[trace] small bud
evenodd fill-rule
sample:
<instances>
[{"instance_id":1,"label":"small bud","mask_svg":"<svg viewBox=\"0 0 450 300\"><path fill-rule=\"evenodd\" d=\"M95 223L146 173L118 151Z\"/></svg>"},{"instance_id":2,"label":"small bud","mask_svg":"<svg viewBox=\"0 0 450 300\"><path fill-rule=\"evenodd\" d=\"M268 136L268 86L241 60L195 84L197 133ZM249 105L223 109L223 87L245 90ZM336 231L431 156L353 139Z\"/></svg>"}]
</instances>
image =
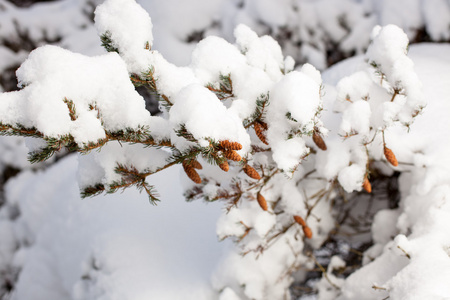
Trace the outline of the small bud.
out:
<instances>
[{"instance_id":1,"label":"small bud","mask_svg":"<svg viewBox=\"0 0 450 300\"><path fill-rule=\"evenodd\" d=\"M297 223L303 227L304 226L306 226L306 223L303 218L297 215L293 215L295 216L293 217L296 223Z\"/></svg>"},{"instance_id":2,"label":"small bud","mask_svg":"<svg viewBox=\"0 0 450 300\"><path fill-rule=\"evenodd\" d=\"M223 161L225 162L220 163L219 166L223 171L228 172L229 168L229 165L227 161Z\"/></svg>"},{"instance_id":3,"label":"small bud","mask_svg":"<svg viewBox=\"0 0 450 300\"><path fill-rule=\"evenodd\" d=\"M327 147L323 139L320 134L316 131L314 131L313 136L313 140L317 147L322 150L325 151L327 150Z\"/></svg>"},{"instance_id":4,"label":"small bud","mask_svg":"<svg viewBox=\"0 0 450 300\"><path fill-rule=\"evenodd\" d=\"M310 227L306 226L303 226L303 230L305 237L308 237L306 238L311 239L313 234L312 233L312 229L311 231Z\"/></svg>"},{"instance_id":5,"label":"small bud","mask_svg":"<svg viewBox=\"0 0 450 300\"><path fill-rule=\"evenodd\" d=\"M254 168L247 164L243 167L243 171L250 177L257 180L261 179L260 175L259 174Z\"/></svg>"},{"instance_id":6,"label":"small bud","mask_svg":"<svg viewBox=\"0 0 450 300\"><path fill-rule=\"evenodd\" d=\"M398 162L395 155L394 154L391 149L390 149L385 146L384 147L384 154L388 162L392 164L390 165L397 166L398 166Z\"/></svg>"},{"instance_id":7,"label":"small bud","mask_svg":"<svg viewBox=\"0 0 450 300\"><path fill-rule=\"evenodd\" d=\"M364 179L362 187L369 193L373 192L372 191L372 188L370 183L367 177L364 178L366 179Z\"/></svg>"},{"instance_id":8,"label":"small bud","mask_svg":"<svg viewBox=\"0 0 450 300\"><path fill-rule=\"evenodd\" d=\"M242 149L242 145L240 143L236 142L232 142L228 140L224 140L219 142L220 147L224 148L222 149L233 150L240 150Z\"/></svg>"},{"instance_id":9,"label":"small bud","mask_svg":"<svg viewBox=\"0 0 450 300\"><path fill-rule=\"evenodd\" d=\"M241 161L242 159L242 158L236 151L232 150L226 150L222 152L224 157L225 157L230 160L235 161Z\"/></svg>"},{"instance_id":10,"label":"small bud","mask_svg":"<svg viewBox=\"0 0 450 300\"><path fill-rule=\"evenodd\" d=\"M266 199L261 195L262 194L258 192L257 195L257 201L260 207L265 211L269 210L268 209L268 205Z\"/></svg>"}]
</instances>

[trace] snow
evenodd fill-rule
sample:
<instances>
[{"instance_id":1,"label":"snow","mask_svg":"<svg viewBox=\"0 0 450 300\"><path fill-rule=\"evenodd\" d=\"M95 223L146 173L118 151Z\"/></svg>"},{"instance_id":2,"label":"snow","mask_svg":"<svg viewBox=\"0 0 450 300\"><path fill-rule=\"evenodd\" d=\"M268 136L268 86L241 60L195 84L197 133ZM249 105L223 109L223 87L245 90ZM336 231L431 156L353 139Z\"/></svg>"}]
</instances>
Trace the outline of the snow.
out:
<instances>
[{"instance_id":1,"label":"snow","mask_svg":"<svg viewBox=\"0 0 450 300\"><path fill-rule=\"evenodd\" d=\"M174 99L175 103L170 110L170 120L174 127L185 125L186 129L199 141L203 147L209 147L209 139L220 141L228 139L235 142L239 142L243 147L243 151L248 151L250 144L250 139L248 135L242 127L240 119L235 115L228 112L226 108L214 94L206 88L197 84L192 84L181 90ZM174 132L172 139L177 140L177 137ZM180 148L185 148L181 143Z\"/></svg>"},{"instance_id":2,"label":"snow","mask_svg":"<svg viewBox=\"0 0 450 300\"><path fill-rule=\"evenodd\" d=\"M123 193L81 200L76 182L77 156L71 155L45 171L37 173L25 172L9 182L7 188L8 202L17 206L21 214L13 223L3 219L1 229L6 235L2 235L2 240L14 239L14 243L1 243L6 256L2 256L2 264L13 260L22 269L15 297L19 299L149 299L213 299L213 293L208 283L208 275L221 254L224 244L218 244L214 229L214 225L220 211L219 206L200 203L183 203L178 173L180 168L174 168L152 177L151 183L156 185L161 195L165 200L156 207L149 205L147 197L132 189ZM7 246L17 244L21 251L7 250ZM173 178L171 183L166 178Z\"/></svg>"},{"instance_id":3,"label":"snow","mask_svg":"<svg viewBox=\"0 0 450 300\"><path fill-rule=\"evenodd\" d=\"M96 8L94 21L99 35L105 34L109 34L114 46L122 56L127 65L128 69L131 73L139 73L145 70L148 65L148 61L146 58L147 47L151 48L153 43L152 24L150 17L146 11L138 4L133 0L107 0Z\"/></svg>"},{"instance_id":4,"label":"snow","mask_svg":"<svg viewBox=\"0 0 450 300\"><path fill-rule=\"evenodd\" d=\"M374 244L365 254L364 265L345 279L334 276L333 269L346 266L343 260L333 256L324 277L316 284L319 299L443 299L449 296L449 206L450 174L447 143L448 119L449 45L425 45L406 47L419 24L430 28L433 38L445 36L447 22L430 21L431 4L414 0L410 20L408 10L400 11L406 2L338 1L298 1L298 11L275 5L273 1L251 1L241 9L237 20L246 20L258 28L241 25L235 30L236 46L219 37L209 37L195 47L176 41L189 33L189 26L174 31L166 45L185 45L179 48L193 50L192 62L181 68L163 56L163 50L145 49L146 42L152 45L152 23L148 14L133 1L108 0L96 11L99 34L110 29L121 56L113 53L89 57L48 45L33 52L17 73L24 90L1 94L0 120L5 124L35 126L47 136L57 137L69 134L81 145L105 137L105 131L148 125L157 140L168 139L179 149L190 146L172 131L183 123L204 148L210 145L208 139L239 141L245 148L240 152L268 181L249 180L238 163L226 174L200 159L205 168L199 171L206 180L205 195L211 198L233 185L233 177L242 183L243 198L222 212L216 204L206 206L198 202L184 204L181 186L190 187L177 166L147 178L149 184L156 186L163 200L157 208L149 205L146 197L132 188L123 193L79 200L79 188L98 182L105 184L120 179L114 169L117 163L134 166L140 171L153 171L167 163L170 153L162 149L110 142L97 152L82 156L70 155L42 172L25 171L7 183L5 204L0 208L0 271L10 268L20 269L13 299L240 299L285 299L290 297L291 271L313 268L314 264L304 249L317 249L328 237L336 222L331 204L337 195L332 187L340 185L349 194L360 189L369 165L374 160L383 165L387 175L392 171L383 155L385 143L399 158L401 200L398 208L379 210L371 227ZM382 23L390 22L405 25L405 32L393 25L376 28L366 55L342 63L322 74L311 65L306 64L294 71L292 60L283 57L281 47L269 36L257 37L263 26L252 18L260 18L275 32L298 14L306 17L294 26L314 48L314 60L325 68L324 43L327 33L335 44L352 37L345 49L363 51L369 40L368 31L376 17L363 17L373 4ZM149 115L129 79L129 73L147 72L150 63L154 68L158 90L174 104L159 117ZM250 144L262 145L250 128L246 132L241 123L254 112L256 99L261 95L270 95L270 102L261 118L268 123L267 137L272 149L250 154ZM229 74L232 81L234 98L223 102L205 87L206 83L218 84L219 76ZM23 143L17 142L21 150L2 142L0 146L5 165L15 159L20 167ZM313 129L322 133L329 150L317 150L309 138ZM313 233L312 239L305 239L301 226L292 221L294 215L302 216ZM221 238L228 236L242 241L238 247L217 243L215 233ZM257 191L263 194L270 206L267 212L260 208L254 196ZM357 40L355 32L338 24L337 14L344 16L340 21L358 29L363 38ZM191 28L200 29L216 17L193 20ZM75 103L77 120L71 120L65 97ZM221 1L212 1L199 11L216 11ZM321 29L312 34L303 26L306 21ZM190 6L185 4L173 10L179 13ZM445 17L447 3L440 2ZM94 102L99 111L88 109ZM19 11L5 4L14 14Z\"/></svg>"},{"instance_id":5,"label":"snow","mask_svg":"<svg viewBox=\"0 0 450 300\"><path fill-rule=\"evenodd\" d=\"M9 94L2 94L2 101L9 103L9 109L2 111L0 118L3 123L13 125L20 123L30 127L35 127L46 136L54 137L72 134L76 142L81 145L96 141L105 137L105 130L112 131L118 130L124 126L134 128L148 123L150 118L149 113L144 109L145 105L143 98L136 92L128 77L125 65L118 55L114 53L92 58L70 52L56 46L44 46L32 52L27 60L17 71L19 83L25 89ZM73 101L76 113L76 120L71 120L65 99ZM61 85L54 85L55 81L60 81ZM92 86L91 82L98 82L97 86ZM98 107L92 111L89 105ZM101 116L101 122L97 117L98 112ZM110 75L105 77L104 73Z\"/></svg>"}]
</instances>

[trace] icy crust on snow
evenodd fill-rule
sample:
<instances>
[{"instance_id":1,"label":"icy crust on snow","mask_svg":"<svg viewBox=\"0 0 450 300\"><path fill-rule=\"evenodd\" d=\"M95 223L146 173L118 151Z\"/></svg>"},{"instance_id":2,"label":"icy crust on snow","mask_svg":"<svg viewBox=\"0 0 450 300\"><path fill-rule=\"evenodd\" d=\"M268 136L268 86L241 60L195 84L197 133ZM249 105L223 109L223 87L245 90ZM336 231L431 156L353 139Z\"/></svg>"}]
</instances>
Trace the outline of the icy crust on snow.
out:
<instances>
[{"instance_id":1,"label":"icy crust on snow","mask_svg":"<svg viewBox=\"0 0 450 300\"><path fill-rule=\"evenodd\" d=\"M147 125L150 121L150 114L145 109L145 104L143 99L135 90L128 77L125 65L118 55L113 53L97 57L88 57L65 50L56 46L44 46L33 51L28 58L17 71L19 84L25 87L21 91L1 94L0 100L5 108L0 111L0 122L11 125L22 124L27 127L34 127L48 137L60 137L71 134L79 146L105 138L105 130L114 131L129 127L136 128L140 125ZM71 119L68 104L64 101L72 101L74 105L75 120Z\"/></svg>"},{"instance_id":2,"label":"icy crust on snow","mask_svg":"<svg viewBox=\"0 0 450 300\"><path fill-rule=\"evenodd\" d=\"M148 66L148 60L146 55L153 42L152 27L153 26L149 15L142 7L133 0L107 0L96 8L95 13L95 25L99 34L106 34L112 41L112 46L116 47L126 63L130 72L140 74L144 68Z\"/></svg>"}]
</instances>

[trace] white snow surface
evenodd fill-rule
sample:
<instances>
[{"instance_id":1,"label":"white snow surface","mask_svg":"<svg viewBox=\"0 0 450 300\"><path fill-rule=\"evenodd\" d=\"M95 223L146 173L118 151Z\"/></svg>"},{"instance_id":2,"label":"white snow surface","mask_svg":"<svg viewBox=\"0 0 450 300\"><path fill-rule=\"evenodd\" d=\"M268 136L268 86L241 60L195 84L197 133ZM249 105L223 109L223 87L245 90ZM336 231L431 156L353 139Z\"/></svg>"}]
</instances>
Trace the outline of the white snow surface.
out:
<instances>
[{"instance_id":1,"label":"white snow surface","mask_svg":"<svg viewBox=\"0 0 450 300\"><path fill-rule=\"evenodd\" d=\"M179 182L179 168L173 168L152 177L151 183L157 186L163 201L156 207L149 204L147 196L133 189L117 194L81 200L76 182L77 156L71 155L48 169L37 173L25 172L9 182L7 187L8 205L2 207L0 213L2 220L0 227L2 234L2 248L1 265L10 263L22 269L13 299L59 300L76 299L215 299L214 293L209 283L209 275L227 243L218 243L214 228L220 209L218 205L184 202ZM12 221L7 221L7 211L15 206L20 212L20 216ZM17 252L6 247L14 244L20 248Z\"/></svg>"},{"instance_id":2,"label":"white snow surface","mask_svg":"<svg viewBox=\"0 0 450 300\"><path fill-rule=\"evenodd\" d=\"M113 131L128 127L133 128L150 123L150 114L145 109L145 103L143 99L135 90L129 79L125 64L115 52L96 57L89 57L74 53L56 46L44 46L33 51L28 58L17 71L18 80L23 89L16 92L0 94L1 100L8 109L0 112L1 123L13 125L19 123L29 127L35 127L46 136L55 137L71 134L79 145L105 138L105 130ZM75 120L71 120L68 107L64 100L72 100L75 107ZM98 84L92 85L93 81Z\"/></svg>"},{"instance_id":3,"label":"white snow surface","mask_svg":"<svg viewBox=\"0 0 450 300\"><path fill-rule=\"evenodd\" d=\"M159 167L142 153L149 150L113 144L105 147L102 152L80 157L79 186L76 182L76 156L68 157L49 169L38 173L25 172L8 183L6 190L7 202L0 210L0 271L11 266L22 269L13 299L222 299L283 299L291 280L289 275L277 280L292 263L313 267L302 254L295 259L285 243L278 242L257 260L252 252L243 259L234 248L221 260L220 254L228 245L218 244L214 232L214 224L219 215L219 207L183 202L177 167L147 179L157 186L163 201L157 208L148 204L147 197L130 188L123 193L80 200L78 188L106 178L105 183L116 178L113 170L117 155L122 155L122 160L143 169ZM318 286L320 299L432 299L449 299L450 211L448 196L450 189L449 146L445 139L448 129L450 66L448 45L418 45L410 47L409 58L405 56L407 39L396 27L388 26L374 32L372 38L383 37L391 49L375 41L366 57L377 57L386 65L387 83L373 86L380 79L369 72L361 56L339 64L325 73L324 125L331 130L326 139L328 150L303 163L316 165L318 175L330 180L337 179L348 192L360 189L367 159L383 160L381 137L377 137L366 152L357 136L344 141L336 134L356 130L362 135L373 133L367 123L369 116L374 129L385 128L385 140L400 162L402 200L399 209L379 211L371 228L375 245L365 253L365 265L344 281L331 274L331 268L342 266L342 261L334 259L327 276L342 289L337 291L323 277ZM104 8L110 7L123 17L117 24L106 18L100 30L137 22L126 17L130 9L143 17L130 48L124 48L124 64L115 53L93 58L76 55L55 47L46 47L36 51L18 74L28 86L20 92L0 95L1 101L9 103L10 113L2 115L2 123L20 121L43 130L50 136L72 133L79 143L101 138L104 133L95 113L86 109L91 100L99 95L102 111L122 114L105 125L111 128L156 123L161 136L169 136L168 123L150 117L128 79L128 72L141 72L147 62L154 62L161 88L171 97L185 90L216 79L213 73L231 71L238 98L227 108L219 108L234 120L248 118L254 107L249 103L262 93L276 90L283 71L289 68L278 47L269 36L260 38L249 28L241 25L237 31L238 49L217 38L209 38L195 50L190 68L179 68L165 60L156 50L146 51L145 43L152 40L150 17L131 0L131 7L122 8L120 0L109 0ZM251 23L257 33L261 26L255 19L262 19L275 30L291 18L326 28L308 37L308 28L300 26L299 34L320 48L323 34L328 33L346 49L356 48L360 53L368 43L368 33L376 22L374 16L363 18L365 11L375 10L382 25L388 22L404 26L408 37L413 37L417 25L424 25L435 39L448 38L449 3L443 0L411 1L410 10L402 10L406 1L319 1L317 6L309 1L297 1L302 6L296 13L274 6L274 1L251 1L235 16L224 11L224 27L234 28L235 21ZM255 201L249 201L230 213L221 215L217 229L219 236L240 236L246 231L240 221L255 228L245 239L247 249L252 249L275 226L284 226L293 220L276 218L275 213L261 211ZM275 188L262 190L270 204L282 195L281 205L297 214L305 213L303 194L295 192L308 186L307 195L312 195L325 185L312 180L298 186L287 184L283 174L276 174L274 186L282 187L283 194ZM180 42L190 28L200 28L215 19L208 15L178 29L167 20L159 19L167 28L155 34L155 41L171 30L171 35L158 43L172 59L187 65L189 55L176 54L174 49L193 50L195 46ZM120 82L101 82L114 90L87 90L85 95L72 85L70 71L58 73L61 65L77 70L87 68L80 78L97 82L103 76L91 76L91 63L104 70L114 70L109 78L120 77ZM313 212L323 220L307 219L313 233L312 247L318 247L333 227L334 221L328 206L321 201ZM296 137L281 145L282 152L272 158L287 169L293 162L291 153L298 159L298 149L304 150L311 142ZM202 58L211 49L221 49L235 66L216 64L217 60L201 65ZM47 113L38 106L25 108L24 99L43 99L48 94L58 113ZM64 99L72 90L80 121L70 120ZM67 8L63 14L56 14L61 23L84 27L85 19L73 17ZM285 235L297 251L303 251L303 239L291 239L302 233L293 226ZM114 86L120 87L133 104L115 101L113 105L106 100L108 95L116 96ZM408 123L414 110L425 105L422 99L427 99L427 105L411 126L409 134L396 120ZM7 162L17 159L19 167L24 161L2 141L0 148ZM398 81L390 78L400 79L406 92L391 103L391 89ZM336 14L342 14L354 29L347 36L337 24ZM13 16L32 21L32 15L1 2ZM60 87L48 84L54 73L67 77L63 94ZM316 73L307 68L301 71L309 76L312 91L321 83ZM210 1L199 10L203 12L218 12L219 1ZM320 66L325 67L322 48L309 51ZM3 18L7 26L0 27L1 34L13 33L12 17ZM47 32L52 36L62 32L77 35L70 26L62 26L57 30ZM91 40L78 44L69 38L68 45L82 50ZM46 56L57 58L55 64L46 65L39 60ZM361 109L349 110L354 104L365 106L366 115L358 115ZM193 7L186 3L172 11L192 11ZM304 170L301 164L292 180L300 180ZM30 31L33 37L42 36L41 26ZM351 89L353 104L347 103L345 89ZM212 280L215 292L208 283L213 266L217 266ZM166 156L162 151L150 153L162 161ZM127 35L116 37L122 45L126 44ZM73 9L74 1L66 0L62 4ZM159 7L173 7L174 1L167 1ZM312 113L312 105L308 111L299 111L299 116ZM368 92L371 96L369 108L365 99ZM318 93L310 104L319 104ZM151 8L155 1L141 2ZM373 290L373 284L386 290ZM44 18L48 23L57 22L51 18ZM17 208L20 216L11 217ZM62 127L54 126L55 117ZM348 79L334 87L346 75ZM343 119L333 109L344 113Z\"/></svg>"}]
</instances>

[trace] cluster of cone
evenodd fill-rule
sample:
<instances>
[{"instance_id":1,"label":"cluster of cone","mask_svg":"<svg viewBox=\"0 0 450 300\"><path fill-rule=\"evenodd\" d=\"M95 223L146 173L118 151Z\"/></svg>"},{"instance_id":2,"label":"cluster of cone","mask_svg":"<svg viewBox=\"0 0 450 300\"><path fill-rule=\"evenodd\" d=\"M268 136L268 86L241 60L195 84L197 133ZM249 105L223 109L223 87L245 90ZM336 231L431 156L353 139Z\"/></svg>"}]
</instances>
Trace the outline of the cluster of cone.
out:
<instances>
[{"instance_id":1,"label":"cluster of cone","mask_svg":"<svg viewBox=\"0 0 450 300\"><path fill-rule=\"evenodd\" d=\"M242 157L235 150L242 150L242 145L237 142L232 142L228 140L224 140L219 142L216 150L220 152L223 157L227 159L217 165L224 171L227 172L229 169L229 165L228 160L239 162L243 160ZM202 169L201 164L195 159L187 159L182 162L183 168L188 177L195 183L200 184L202 181L200 176L196 170ZM257 171L251 166L244 161L243 170L250 178L258 180L262 178Z\"/></svg>"}]
</instances>

